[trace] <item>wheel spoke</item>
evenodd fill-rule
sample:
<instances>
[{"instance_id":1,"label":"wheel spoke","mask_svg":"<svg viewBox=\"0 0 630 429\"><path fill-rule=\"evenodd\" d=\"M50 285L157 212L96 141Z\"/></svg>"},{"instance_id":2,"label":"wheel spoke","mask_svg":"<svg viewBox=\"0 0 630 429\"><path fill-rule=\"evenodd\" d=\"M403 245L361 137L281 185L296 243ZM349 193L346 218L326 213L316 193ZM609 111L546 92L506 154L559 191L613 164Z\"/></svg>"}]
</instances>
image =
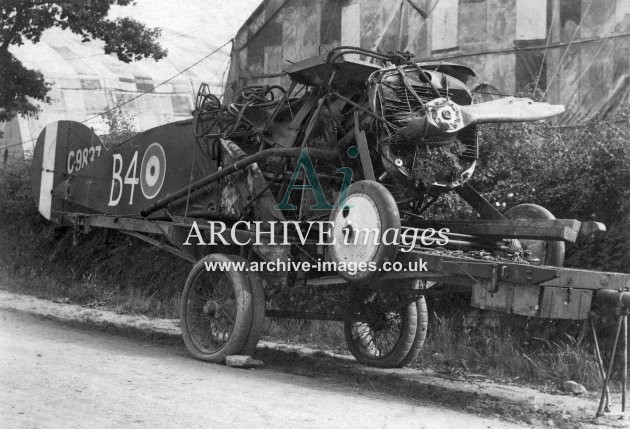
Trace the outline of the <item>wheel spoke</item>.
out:
<instances>
[{"instance_id":1,"label":"wheel spoke","mask_svg":"<svg viewBox=\"0 0 630 429\"><path fill-rule=\"evenodd\" d=\"M205 353L213 353L219 350L226 344L232 333L235 323L235 301L234 292L231 280L225 273L209 272L204 272L197 277L188 298L187 312L189 320L189 327L192 340L199 349Z\"/></svg>"},{"instance_id":2,"label":"wheel spoke","mask_svg":"<svg viewBox=\"0 0 630 429\"><path fill-rule=\"evenodd\" d=\"M402 337L406 307L398 293L378 290L374 291L367 291L360 303L358 321L352 322L351 336L360 352L372 358L379 359L384 358L395 350Z\"/></svg>"},{"instance_id":3,"label":"wheel spoke","mask_svg":"<svg viewBox=\"0 0 630 429\"><path fill-rule=\"evenodd\" d=\"M229 322L233 324L234 322L233 318L229 316L229 315L221 305L219 308L219 309L223 314L229 321Z\"/></svg>"}]
</instances>

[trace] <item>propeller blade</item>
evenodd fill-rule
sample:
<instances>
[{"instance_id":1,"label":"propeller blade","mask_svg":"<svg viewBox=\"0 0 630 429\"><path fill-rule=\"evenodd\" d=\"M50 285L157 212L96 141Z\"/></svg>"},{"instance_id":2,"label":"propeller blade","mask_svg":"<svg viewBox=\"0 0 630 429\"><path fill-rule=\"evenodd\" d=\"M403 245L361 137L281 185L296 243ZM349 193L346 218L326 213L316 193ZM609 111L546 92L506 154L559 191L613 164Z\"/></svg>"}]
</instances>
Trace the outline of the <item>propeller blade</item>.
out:
<instances>
[{"instance_id":1,"label":"propeller blade","mask_svg":"<svg viewBox=\"0 0 630 429\"><path fill-rule=\"evenodd\" d=\"M559 115L565 112L565 106L561 105L553 105L542 102L536 102L528 98L507 97L500 99L473 105L468 105L458 106L462 113L463 127L481 123L502 122L518 122L533 121L545 119Z\"/></svg>"},{"instance_id":2,"label":"propeller blade","mask_svg":"<svg viewBox=\"0 0 630 429\"><path fill-rule=\"evenodd\" d=\"M423 136L454 133L464 128L475 124L486 123L514 122L536 121L559 115L565 112L565 107L561 105L551 105L547 103L536 102L528 98L507 97L500 99L473 105L459 105L451 100L443 98L434 99L426 104L428 126ZM418 129L422 124L409 124L410 128Z\"/></svg>"}]
</instances>

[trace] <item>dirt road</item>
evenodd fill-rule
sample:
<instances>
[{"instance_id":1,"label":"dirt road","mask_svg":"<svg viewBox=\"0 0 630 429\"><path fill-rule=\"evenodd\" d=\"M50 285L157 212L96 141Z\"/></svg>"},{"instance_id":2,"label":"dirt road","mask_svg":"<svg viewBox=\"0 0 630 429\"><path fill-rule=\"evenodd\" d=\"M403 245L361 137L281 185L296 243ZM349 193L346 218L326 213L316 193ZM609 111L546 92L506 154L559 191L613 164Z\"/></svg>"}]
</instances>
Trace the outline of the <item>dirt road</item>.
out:
<instances>
[{"instance_id":1,"label":"dirt road","mask_svg":"<svg viewBox=\"0 0 630 429\"><path fill-rule=\"evenodd\" d=\"M342 389L316 379L263 370L242 370L202 363L192 359L179 347L155 345L101 332L81 330L20 313L2 310L0 316L0 425L7 427L211 427L412 427L493 428L516 427L507 423L466 414L387 396Z\"/></svg>"}]
</instances>

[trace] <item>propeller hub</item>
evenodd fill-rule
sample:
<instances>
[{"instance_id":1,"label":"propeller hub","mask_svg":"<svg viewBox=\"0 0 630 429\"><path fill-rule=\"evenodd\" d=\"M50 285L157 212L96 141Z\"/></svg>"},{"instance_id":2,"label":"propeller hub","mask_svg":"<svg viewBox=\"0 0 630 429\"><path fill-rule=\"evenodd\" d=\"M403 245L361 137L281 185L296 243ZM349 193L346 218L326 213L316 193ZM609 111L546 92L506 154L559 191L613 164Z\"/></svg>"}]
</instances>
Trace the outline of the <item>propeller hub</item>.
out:
<instances>
[{"instance_id":1,"label":"propeller hub","mask_svg":"<svg viewBox=\"0 0 630 429\"><path fill-rule=\"evenodd\" d=\"M427 115L430 125L445 133L452 133L457 131L464 127L461 111L458 105L449 99L445 98L439 98L430 101L426 105L428 114Z\"/></svg>"}]
</instances>

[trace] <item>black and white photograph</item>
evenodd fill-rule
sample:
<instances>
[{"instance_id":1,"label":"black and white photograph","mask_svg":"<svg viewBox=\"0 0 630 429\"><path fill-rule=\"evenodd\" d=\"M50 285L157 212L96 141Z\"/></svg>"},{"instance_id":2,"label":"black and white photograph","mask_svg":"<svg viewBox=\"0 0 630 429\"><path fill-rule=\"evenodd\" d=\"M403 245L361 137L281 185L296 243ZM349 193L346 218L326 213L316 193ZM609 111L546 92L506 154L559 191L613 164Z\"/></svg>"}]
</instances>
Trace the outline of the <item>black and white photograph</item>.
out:
<instances>
[{"instance_id":1,"label":"black and white photograph","mask_svg":"<svg viewBox=\"0 0 630 429\"><path fill-rule=\"evenodd\" d=\"M589 429L630 427L628 388L630 284L630 0L0 0L0 428L544 428Z\"/></svg>"}]
</instances>

